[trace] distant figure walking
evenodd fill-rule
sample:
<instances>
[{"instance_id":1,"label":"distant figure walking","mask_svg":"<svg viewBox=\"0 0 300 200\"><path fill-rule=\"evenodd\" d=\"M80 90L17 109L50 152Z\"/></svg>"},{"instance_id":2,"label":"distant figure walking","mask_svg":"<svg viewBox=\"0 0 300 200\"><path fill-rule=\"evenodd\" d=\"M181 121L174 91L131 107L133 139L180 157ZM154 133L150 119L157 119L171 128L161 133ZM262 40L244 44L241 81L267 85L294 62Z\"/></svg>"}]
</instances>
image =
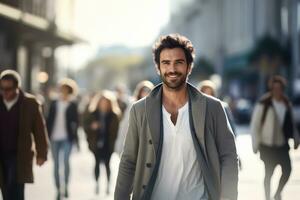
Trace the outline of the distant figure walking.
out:
<instances>
[{"instance_id":1,"label":"distant figure walking","mask_svg":"<svg viewBox=\"0 0 300 200\"><path fill-rule=\"evenodd\" d=\"M73 98L77 88L77 84L72 80L67 78L62 80L59 84L59 98L51 102L47 119L47 125L49 136L50 137L52 154L54 162L54 171L55 183L57 191L57 199L59 200L61 195L61 190L65 190L63 192L65 197L69 197L68 187L69 183L70 169L70 165L69 163L72 146L74 143L79 147L77 131L79 123L79 118L77 108L77 103ZM64 165L64 186L61 185L61 179L60 170L62 164ZM60 156L63 156L63 163L61 161Z\"/></svg>"},{"instance_id":2,"label":"distant figure walking","mask_svg":"<svg viewBox=\"0 0 300 200\"><path fill-rule=\"evenodd\" d=\"M89 113L85 115L85 118L83 123L85 132L87 136L88 145L90 149L94 155L95 159L95 171L94 169L96 184L96 189L95 191L98 195L99 189L100 163L103 162L106 168L107 182L107 194L111 191L109 190L110 180L110 167L109 165L111 156L114 150L114 145L116 140L119 123L119 119L121 115L120 107L119 109L118 105L117 100L115 96L112 92L108 91L102 91L104 92L95 95L91 102L89 109Z\"/></svg>"},{"instance_id":3,"label":"distant figure walking","mask_svg":"<svg viewBox=\"0 0 300 200\"><path fill-rule=\"evenodd\" d=\"M0 187L2 194L4 200L24 200L24 188L25 183L33 183L33 172L32 168L33 164L33 158L36 157L36 164L40 166L47 160L48 140L46 128L41 106L37 100L33 95L26 93L21 90L21 80L20 76L16 71L10 70L4 70L0 76L0 136ZM41 200L44 197L40 197Z\"/></svg>"},{"instance_id":4,"label":"distant figure walking","mask_svg":"<svg viewBox=\"0 0 300 200\"><path fill-rule=\"evenodd\" d=\"M135 102L148 95L154 87L153 83L149 81L145 80L138 83L134 91L132 99L128 104L128 105L125 111L124 112L119 128L116 142L115 147L115 152L116 152L120 155L122 151L125 139L129 124L129 118L130 110L134 102Z\"/></svg>"},{"instance_id":5,"label":"distant figure walking","mask_svg":"<svg viewBox=\"0 0 300 200\"><path fill-rule=\"evenodd\" d=\"M287 96L284 95L284 90L286 86L286 80L280 76L274 76L269 81L268 85L270 91L261 98L255 107L252 117L251 124L252 144L254 153L260 152L260 159L264 162L265 170L264 186L265 190L265 196L266 200L271 200L270 193L271 193L270 186L271 178L273 174L274 170L277 165L281 165L282 173L278 187L275 193L274 200L281 200L281 193L289 178L291 173L291 163L289 153L290 148L288 142L289 138L294 139L294 148L297 148L299 144L299 136L292 115L292 106Z\"/></svg>"}]
</instances>

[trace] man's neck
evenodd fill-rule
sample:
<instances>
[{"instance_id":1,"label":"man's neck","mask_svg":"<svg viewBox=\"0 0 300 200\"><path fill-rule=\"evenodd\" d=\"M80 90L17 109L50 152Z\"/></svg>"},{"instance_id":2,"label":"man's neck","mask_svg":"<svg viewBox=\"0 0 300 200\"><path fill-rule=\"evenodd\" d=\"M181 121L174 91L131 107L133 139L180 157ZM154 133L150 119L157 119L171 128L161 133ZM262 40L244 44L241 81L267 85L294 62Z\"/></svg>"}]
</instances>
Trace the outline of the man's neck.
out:
<instances>
[{"instance_id":1,"label":"man's neck","mask_svg":"<svg viewBox=\"0 0 300 200\"><path fill-rule=\"evenodd\" d=\"M70 100L69 96L62 96L64 95L60 96L60 100L63 102L68 102Z\"/></svg>"},{"instance_id":2,"label":"man's neck","mask_svg":"<svg viewBox=\"0 0 300 200\"><path fill-rule=\"evenodd\" d=\"M164 85L163 86L163 94L162 92L163 97L162 101L163 105L167 111L171 114L171 119L174 124L176 124L178 114L178 110L185 105L188 99L187 86L185 83L184 87L181 88L177 90L174 90L169 88Z\"/></svg>"},{"instance_id":3,"label":"man's neck","mask_svg":"<svg viewBox=\"0 0 300 200\"><path fill-rule=\"evenodd\" d=\"M8 103L17 101L17 100L19 97L19 92L20 91L16 92L14 96L10 99L4 99L3 98L4 102Z\"/></svg>"},{"instance_id":4,"label":"man's neck","mask_svg":"<svg viewBox=\"0 0 300 200\"><path fill-rule=\"evenodd\" d=\"M283 97L281 97L273 96L272 99L278 102L282 102L283 101Z\"/></svg>"}]
</instances>

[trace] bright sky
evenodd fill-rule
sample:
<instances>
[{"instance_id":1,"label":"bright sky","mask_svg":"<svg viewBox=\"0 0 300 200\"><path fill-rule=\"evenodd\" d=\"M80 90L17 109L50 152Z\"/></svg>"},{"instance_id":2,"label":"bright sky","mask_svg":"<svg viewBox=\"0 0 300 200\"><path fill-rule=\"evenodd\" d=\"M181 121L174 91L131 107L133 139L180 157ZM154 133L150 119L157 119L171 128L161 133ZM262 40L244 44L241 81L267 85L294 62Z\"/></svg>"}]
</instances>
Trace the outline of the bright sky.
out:
<instances>
[{"instance_id":1,"label":"bright sky","mask_svg":"<svg viewBox=\"0 0 300 200\"><path fill-rule=\"evenodd\" d=\"M168 22L170 13L169 0L66 0L62 1L59 1L58 12L56 13L57 19L56 23L59 25L60 29L64 29L68 32L71 26L76 36L78 36L89 43L81 43L67 47L60 48L57 52L57 56L59 60L59 65L64 68L72 66L73 69L78 69L84 66L88 61L94 57L98 50L102 47L107 47L113 45L123 45L131 47L138 47L150 45L156 40L161 28Z\"/></svg>"},{"instance_id":2,"label":"bright sky","mask_svg":"<svg viewBox=\"0 0 300 200\"><path fill-rule=\"evenodd\" d=\"M167 23L169 19L170 10L169 7L169 0L75 0L74 9L74 25L76 34L88 41L92 43L93 46L104 46L117 44L121 44L134 47L149 45L154 41L159 33L161 27Z\"/></svg>"}]
</instances>

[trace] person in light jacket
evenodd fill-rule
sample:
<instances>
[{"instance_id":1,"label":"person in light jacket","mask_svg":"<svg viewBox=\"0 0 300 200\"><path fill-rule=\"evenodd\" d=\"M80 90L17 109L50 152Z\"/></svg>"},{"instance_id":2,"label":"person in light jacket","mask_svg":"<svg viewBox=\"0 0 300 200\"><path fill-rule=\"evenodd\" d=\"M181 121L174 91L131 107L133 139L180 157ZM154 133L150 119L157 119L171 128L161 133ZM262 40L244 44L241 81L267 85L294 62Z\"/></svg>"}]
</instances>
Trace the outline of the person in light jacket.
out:
<instances>
[{"instance_id":1,"label":"person in light jacket","mask_svg":"<svg viewBox=\"0 0 300 200\"><path fill-rule=\"evenodd\" d=\"M135 200L162 200L166 199L187 200L199 199L204 200L237 200L238 168L236 150L233 133L227 123L226 117L221 102L215 98L204 95L186 81L193 68L194 50L192 43L185 37L178 34L171 34L161 37L153 47L153 54L157 72L162 79L162 83L157 85L147 97L136 102L131 108L129 126L121 159L114 196L116 200L127 200L131 198Z\"/></svg>"},{"instance_id":2,"label":"person in light jacket","mask_svg":"<svg viewBox=\"0 0 300 200\"><path fill-rule=\"evenodd\" d=\"M291 163L289 153L290 148L288 142L289 138L294 139L294 148L297 148L299 144L299 135L296 128L292 114L292 106L287 96L284 95L284 90L286 86L286 80L281 76L274 76L270 79L268 84L270 92L266 93L259 101L255 107L252 116L250 128L251 129L253 152L255 153L260 152L260 159L264 162L265 172L264 182L265 194L265 200L271 200L270 182L276 165L280 165L282 169L282 174L276 191L274 195L274 200L281 200L281 193L288 180L291 173Z\"/></svg>"}]
</instances>

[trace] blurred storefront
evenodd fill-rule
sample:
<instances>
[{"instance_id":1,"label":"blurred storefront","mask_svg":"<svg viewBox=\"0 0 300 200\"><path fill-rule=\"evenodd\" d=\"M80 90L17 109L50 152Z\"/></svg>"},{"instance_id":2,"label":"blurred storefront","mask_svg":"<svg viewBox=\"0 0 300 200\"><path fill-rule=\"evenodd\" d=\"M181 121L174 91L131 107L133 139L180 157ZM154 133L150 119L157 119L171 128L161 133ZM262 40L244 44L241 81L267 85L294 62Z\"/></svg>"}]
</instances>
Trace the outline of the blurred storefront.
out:
<instances>
[{"instance_id":1,"label":"blurred storefront","mask_svg":"<svg viewBox=\"0 0 300 200\"><path fill-rule=\"evenodd\" d=\"M59 7L59 1L51 0L0 0L0 71L7 69L12 69L16 70L22 75L23 87L26 91L36 92L36 93L44 90L56 81L56 71L55 52L58 47L62 46L71 45L79 41L72 33L71 28L67 29L65 26L62 30L57 24L57 10ZM63 12L72 12L72 0L68 0L63 2L65 7L68 2L69 9Z\"/></svg>"},{"instance_id":2,"label":"blurred storefront","mask_svg":"<svg viewBox=\"0 0 300 200\"><path fill-rule=\"evenodd\" d=\"M221 93L225 94L232 93L231 88L237 86L230 86L239 83L238 92L235 88L235 93L245 98L256 99L263 92L266 77L275 73L280 73L288 78L292 85L300 78L299 57L299 22L300 0L229 0L225 1L219 0L177 0L171 2L171 18L169 23L161 33L165 34L173 32L178 32L188 37L193 43L196 49L197 57L208 59L213 64L216 73L222 77L222 83ZM252 50L258 45L259 41L265 37L269 37L275 40L282 46L287 48L291 57L290 63L284 62L280 62L277 69L271 70L263 77L256 74L263 74L265 70L263 66L253 66L249 59Z\"/></svg>"}]
</instances>

